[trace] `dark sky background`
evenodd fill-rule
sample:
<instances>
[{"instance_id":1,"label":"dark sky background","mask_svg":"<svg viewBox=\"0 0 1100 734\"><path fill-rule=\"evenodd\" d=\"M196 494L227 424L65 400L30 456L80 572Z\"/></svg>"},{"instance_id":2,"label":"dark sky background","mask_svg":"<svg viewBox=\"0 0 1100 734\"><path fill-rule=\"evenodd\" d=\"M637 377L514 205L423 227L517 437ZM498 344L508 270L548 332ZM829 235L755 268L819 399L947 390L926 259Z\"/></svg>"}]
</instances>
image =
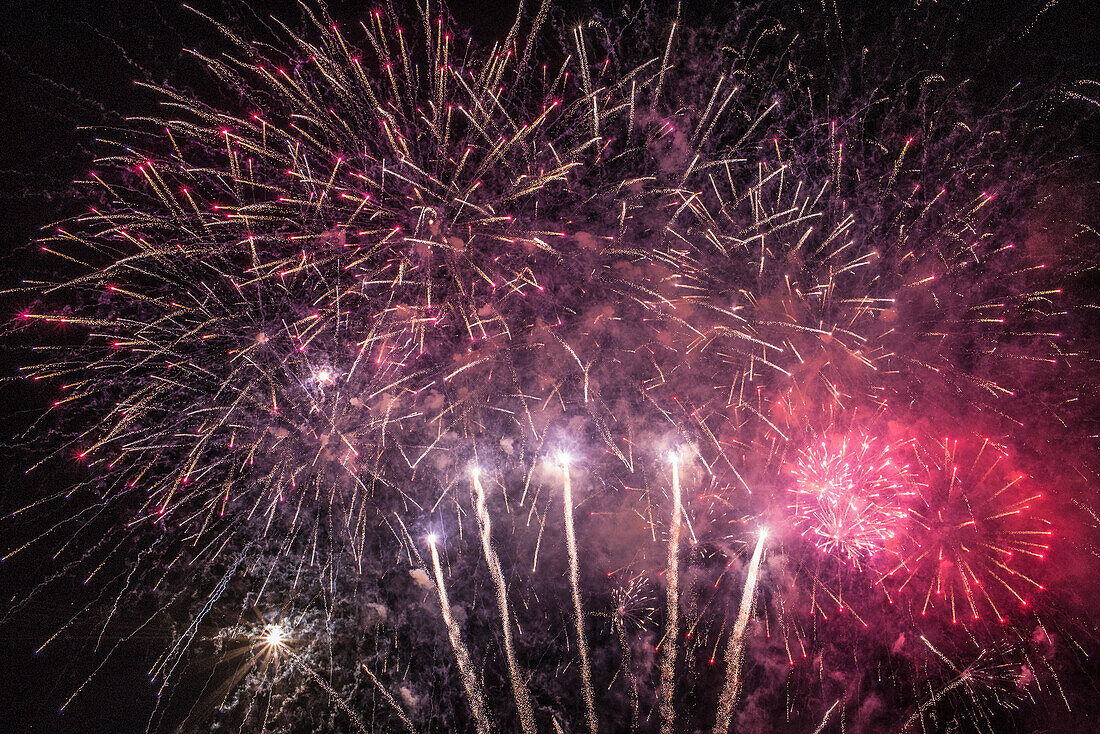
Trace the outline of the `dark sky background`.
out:
<instances>
[{"instance_id":1,"label":"dark sky background","mask_svg":"<svg viewBox=\"0 0 1100 734\"><path fill-rule=\"evenodd\" d=\"M133 85L135 80L195 79L197 64L180 54L183 47L223 48L209 24L173 0L37 0L21 3L10 0L0 10L0 240L5 285L14 282L39 228L76 210L69 182L86 170L96 151L92 133L78 126L119 124L124 116L150 111L152 96ZM145 673L165 642L154 628L116 653L63 715L57 709L99 660L72 660L64 642L37 656L32 652L78 610L73 603L79 581L57 583L35 603L0 626L0 732L143 732L155 692ZM987 45L1041 10L1046 3L981 2L958 6L973 39L972 56L953 60L960 74L977 73L979 93L996 98L1016 79L1066 74L1085 76L1096 73L1098 28L1095 0L1065 0L1042 13L1025 41L1003 45L987 59ZM259 29L269 14L295 21L300 15L296 1L256 0L253 13L245 3L226 0L191 0L198 7L217 18ZM458 22L473 29L475 36L487 41L502 37L513 18L512 2L462 0L451 5ZM7 385L0 394L9 434L42 407L41 397ZM0 609L41 581L34 562L22 562L17 572L0 567ZM22 479L17 465L0 470L0 511L5 515L39 490ZM339 0L330 4L335 18L355 20L372 7L371 3ZM584 17L581 0L557 5L565 17ZM0 319L7 321L17 312L18 304L0 300ZM3 377L12 374L11 357L0 356ZM890 17L889 3L881 11L884 25ZM0 460L11 463L16 459L5 451ZM85 634L78 625L71 634Z\"/></svg>"}]
</instances>

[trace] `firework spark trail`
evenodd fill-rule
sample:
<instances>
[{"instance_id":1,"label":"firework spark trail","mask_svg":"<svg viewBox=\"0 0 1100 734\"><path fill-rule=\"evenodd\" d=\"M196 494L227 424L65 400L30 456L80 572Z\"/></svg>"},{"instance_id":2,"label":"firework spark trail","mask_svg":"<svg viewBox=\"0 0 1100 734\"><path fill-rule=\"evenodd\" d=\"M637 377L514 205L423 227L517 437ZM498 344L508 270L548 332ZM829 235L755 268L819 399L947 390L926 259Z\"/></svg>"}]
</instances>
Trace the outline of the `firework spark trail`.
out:
<instances>
[{"instance_id":1,"label":"firework spark trail","mask_svg":"<svg viewBox=\"0 0 1100 734\"><path fill-rule=\"evenodd\" d=\"M813 734L821 734L828 722L828 717L833 715L833 711L838 703L840 703L840 699L837 699L828 709L822 719L822 723L818 724Z\"/></svg>"},{"instance_id":2,"label":"firework spark trail","mask_svg":"<svg viewBox=\"0 0 1100 734\"><path fill-rule=\"evenodd\" d=\"M622 656L620 662L621 671L624 679L628 686L628 693L631 709L631 732L636 731L638 726L639 710L639 699L637 687L637 680L632 670L630 645L625 628L622 614L616 612L613 624L620 646Z\"/></svg>"},{"instance_id":3,"label":"firework spark trail","mask_svg":"<svg viewBox=\"0 0 1100 734\"><path fill-rule=\"evenodd\" d=\"M837 699L826 712L819 726L814 730L812 734L821 734L821 733L827 724L833 711L839 703L839 699Z\"/></svg>"},{"instance_id":4,"label":"firework spark trail","mask_svg":"<svg viewBox=\"0 0 1100 734\"><path fill-rule=\"evenodd\" d=\"M759 569L767 533L762 530L749 565L737 619L730 635L725 657L726 667L726 681L719 698L714 734L726 734L730 730L733 708L740 691L742 681L740 675L743 652L743 640L753 603L759 573Z\"/></svg>"},{"instance_id":5,"label":"firework spark trail","mask_svg":"<svg viewBox=\"0 0 1100 734\"><path fill-rule=\"evenodd\" d=\"M929 683L929 696L916 709L898 731L907 731L919 717L922 729L928 729L923 720L923 714L931 707L937 705L950 693L961 686L965 692L965 698L959 697L970 706L977 719L985 719L990 706L994 704L1009 707L1014 707L1011 701L1023 697L1021 681L1021 659L1012 654L1015 645L1010 641L1002 640L1000 644L981 648L965 667L961 667L922 634L919 638L929 650L951 670L953 678L937 691ZM986 719L986 729L991 731L990 722Z\"/></svg>"},{"instance_id":6,"label":"firework spark trail","mask_svg":"<svg viewBox=\"0 0 1100 734\"><path fill-rule=\"evenodd\" d=\"M390 705L398 717L406 727L412 734L416 734L416 729L412 722L398 703L372 672L363 663L360 667L369 678L384 698Z\"/></svg>"},{"instance_id":7,"label":"firework spark trail","mask_svg":"<svg viewBox=\"0 0 1100 734\"><path fill-rule=\"evenodd\" d=\"M673 455L670 459L672 474L672 499L673 499L666 571L667 597L667 619L664 656L661 673L661 696L660 709L662 734L672 734L674 723L673 697L675 690L675 668L677 649L679 606L678 560L681 523L681 495L677 456Z\"/></svg>"},{"instance_id":8,"label":"firework spark trail","mask_svg":"<svg viewBox=\"0 0 1100 734\"><path fill-rule=\"evenodd\" d=\"M454 651L466 694L476 723L479 734L488 734L490 727L483 694L472 664L469 652L463 641L457 624L452 615L439 557L436 537L433 535L428 538L439 600L442 615L447 626L450 642Z\"/></svg>"},{"instance_id":9,"label":"firework spark trail","mask_svg":"<svg viewBox=\"0 0 1100 734\"><path fill-rule=\"evenodd\" d=\"M594 693L589 657L589 650L584 627L584 615L580 592L580 578L578 554L573 519L573 500L568 457L562 457L561 464L563 475L563 505L565 529L569 559L569 571L576 630L578 639L578 647L587 720L590 732L596 734L597 728Z\"/></svg>"},{"instance_id":10,"label":"firework spark trail","mask_svg":"<svg viewBox=\"0 0 1100 734\"><path fill-rule=\"evenodd\" d=\"M946 695L956 688L963 685L968 681L965 675L960 675L939 690L932 693L913 713L905 722L899 730L899 732L905 732L920 718L927 709L935 705Z\"/></svg>"},{"instance_id":11,"label":"firework spark trail","mask_svg":"<svg viewBox=\"0 0 1100 734\"><path fill-rule=\"evenodd\" d=\"M474 467L470 470L477 497L476 507L483 552L496 589L498 609L504 641L504 648L513 692L524 732L528 734L534 734L536 730L529 692L515 654L511 628L512 620L505 581L498 555L492 545L491 534L491 518L486 506L486 493L480 477L480 468Z\"/></svg>"},{"instance_id":12,"label":"firework spark trail","mask_svg":"<svg viewBox=\"0 0 1100 734\"><path fill-rule=\"evenodd\" d=\"M350 708L332 687L310 666L298 655L283 646L280 651L284 652L304 673L322 688L343 712L347 715L358 731L367 734L367 730L360 716Z\"/></svg>"}]
</instances>

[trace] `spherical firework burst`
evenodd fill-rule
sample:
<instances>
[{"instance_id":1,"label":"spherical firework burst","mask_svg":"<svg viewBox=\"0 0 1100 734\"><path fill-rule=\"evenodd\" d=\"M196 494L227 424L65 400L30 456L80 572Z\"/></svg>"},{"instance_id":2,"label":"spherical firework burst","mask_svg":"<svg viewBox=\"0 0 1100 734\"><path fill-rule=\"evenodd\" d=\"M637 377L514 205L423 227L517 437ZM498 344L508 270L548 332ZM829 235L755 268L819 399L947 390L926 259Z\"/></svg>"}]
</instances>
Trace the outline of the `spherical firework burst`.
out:
<instances>
[{"instance_id":1,"label":"spherical firework burst","mask_svg":"<svg viewBox=\"0 0 1100 734\"><path fill-rule=\"evenodd\" d=\"M859 567L898 536L904 528L909 512L909 504L915 493L912 487L912 477L903 453L908 444L888 444L869 434L855 432L837 436L829 436L800 451L793 469L795 480L794 500L791 508L795 522L808 540L824 552Z\"/></svg>"},{"instance_id":2,"label":"spherical firework burst","mask_svg":"<svg viewBox=\"0 0 1100 734\"><path fill-rule=\"evenodd\" d=\"M982 611L990 610L999 622L1005 622L1013 607L1028 606L1030 599L1045 587L1018 567L1021 559L1043 560L1049 550L1050 524L1037 515L1033 506L1043 495L1032 488L1023 473L1013 470L1003 447L987 440L973 445L950 438L921 448L922 479L918 485L917 500L910 512L911 528L899 538L895 562L891 562L880 580L900 593L909 589L918 595L915 605L923 616L936 605L946 607L954 624L961 618L980 619Z\"/></svg>"},{"instance_id":3,"label":"spherical firework burst","mask_svg":"<svg viewBox=\"0 0 1100 734\"><path fill-rule=\"evenodd\" d=\"M318 46L292 35L286 63L271 62L223 25L241 56L225 61L202 59L227 84L241 93L240 112L232 115L168 89L156 89L177 117L156 120L102 161L90 179L107 190L110 204L59 226L42 247L93 268L47 290L51 294L103 291L89 312L72 316L34 310L23 318L89 327L91 334L78 359L101 377L104 391L83 389L56 404L60 411L103 398L113 405L78 441L78 458L94 467L105 494L141 495L134 522L150 517L199 530L217 528L212 519L226 515L273 518L287 501L291 517L318 517L320 497L340 512L360 512L376 491L398 493L383 466L386 447L402 446L410 472L443 432L491 393L494 404L519 391L510 352L533 325L541 268L562 265L561 232L541 229L556 218L545 213L573 197L563 183L592 145L576 108L561 110L560 85L544 88L538 102L502 98L498 86L506 74L514 86L517 60L507 53L460 59L441 17L426 25L415 42L376 12L366 30L375 58L362 59L330 21L314 17ZM51 363L27 370L36 379L57 379L76 367ZM418 62L436 71L417 77Z\"/></svg>"}]
</instances>

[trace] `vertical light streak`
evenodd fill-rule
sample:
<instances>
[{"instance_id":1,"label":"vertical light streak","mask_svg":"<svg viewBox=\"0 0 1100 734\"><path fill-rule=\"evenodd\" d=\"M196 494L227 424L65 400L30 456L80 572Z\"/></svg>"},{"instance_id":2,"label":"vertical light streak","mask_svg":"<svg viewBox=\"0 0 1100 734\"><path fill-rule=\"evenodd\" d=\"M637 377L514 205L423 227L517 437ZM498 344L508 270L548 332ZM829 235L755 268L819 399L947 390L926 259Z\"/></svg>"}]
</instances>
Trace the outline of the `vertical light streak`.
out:
<instances>
[{"instance_id":1,"label":"vertical light streak","mask_svg":"<svg viewBox=\"0 0 1100 734\"><path fill-rule=\"evenodd\" d=\"M725 685L719 698L714 734L726 734L730 728L733 708L740 691L742 681L740 676L743 653L743 641L755 594L762 554L767 535L763 529L759 535L759 539L750 562L742 596L738 616L728 642L725 658L727 668Z\"/></svg>"},{"instance_id":2,"label":"vertical light streak","mask_svg":"<svg viewBox=\"0 0 1100 734\"><path fill-rule=\"evenodd\" d=\"M568 458L562 457L561 464L563 475L563 504L565 527L569 560L569 571L573 602L584 697L586 709L586 717L590 732L596 734L598 729L594 703L594 695L589 658L589 651L584 628L584 614L582 606L579 585L579 565L576 538L574 529L572 492Z\"/></svg>"},{"instance_id":3,"label":"vertical light streak","mask_svg":"<svg viewBox=\"0 0 1100 734\"><path fill-rule=\"evenodd\" d=\"M673 700L675 689L675 669L679 620L678 561L681 524L681 497L678 467L678 458L674 453L670 458L672 473L672 496L673 500L668 548L668 556L665 576L667 587L667 620L664 653L661 674L661 695L660 710L662 734L671 734L674 726L674 711Z\"/></svg>"},{"instance_id":4,"label":"vertical light streak","mask_svg":"<svg viewBox=\"0 0 1100 734\"><path fill-rule=\"evenodd\" d=\"M636 731L638 726L639 712L639 699L637 687L637 681L632 670L630 645L626 634L625 625L622 613L617 611L613 620L613 625L620 645L622 656L620 662L621 669L624 680L628 687L628 691L631 708L631 732Z\"/></svg>"},{"instance_id":5,"label":"vertical light streak","mask_svg":"<svg viewBox=\"0 0 1100 734\"><path fill-rule=\"evenodd\" d=\"M505 581L500 562L491 541L491 519L486 506L486 493L480 478L480 468L474 467L470 470L477 498L476 507L483 553L496 589L497 602L504 642L504 648L513 692L523 729L526 734L536 734L535 721L528 690L516 659L513 642L511 626L511 618Z\"/></svg>"},{"instance_id":6,"label":"vertical light streak","mask_svg":"<svg viewBox=\"0 0 1100 734\"><path fill-rule=\"evenodd\" d=\"M428 538L442 615L448 629L449 639L455 654L463 683L479 734L488 734L490 726L487 716L483 694L471 662L469 652L462 639L459 628L452 615L439 558L436 536L432 535Z\"/></svg>"}]
</instances>

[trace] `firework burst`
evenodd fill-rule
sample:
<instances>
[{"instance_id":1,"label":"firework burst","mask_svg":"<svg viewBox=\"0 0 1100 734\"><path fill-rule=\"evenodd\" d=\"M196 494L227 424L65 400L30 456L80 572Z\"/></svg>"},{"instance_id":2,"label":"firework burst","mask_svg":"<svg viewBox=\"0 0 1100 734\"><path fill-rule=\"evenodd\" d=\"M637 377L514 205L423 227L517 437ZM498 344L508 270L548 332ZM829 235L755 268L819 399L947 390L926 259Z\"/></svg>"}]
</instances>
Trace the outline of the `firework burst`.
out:
<instances>
[{"instance_id":1,"label":"firework burst","mask_svg":"<svg viewBox=\"0 0 1100 734\"><path fill-rule=\"evenodd\" d=\"M807 539L822 550L858 567L896 538L902 532L909 514L908 505L916 494L912 487L912 475L904 460L903 451L909 444L885 444L873 436L852 431L844 435L826 438L800 451L793 469L795 477L795 499L791 508L797 525Z\"/></svg>"},{"instance_id":2,"label":"firework burst","mask_svg":"<svg viewBox=\"0 0 1100 734\"><path fill-rule=\"evenodd\" d=\"M954 624L961 618L979 619L983 610L990 610L1002 624L1013 607L1026 607L1044 585L1017 567L1021 559L1043 560L1050 548L1051 524L1037 516L1033 506L1042 499L1042 493L1032 489L1025 475L1013 471L1005 449L987 440L960 448L959 439L946 439L921 451L921 468L925 478L917 492L918 499L910 513L912 527L898 545L897 560L880 579L888 589L896 582L898 594L915 585L921 616L938 604L947 608Z\"/></svg>"},{"instance_id":3,"label":"firework burst","mask_svg":"<svg viewBox=\"0 0 1100 734\"><path fill-rule=\"evenodd\" d=\"M502 42L487 50L462 37L444 11L428 3L414 12L374 11L355 29L333 21L323 6L306 6L306 31L278 25L278 44L255 44L234 26L213 23L233 49L221 56L194 55L235 98L226 106L159 85L160 115L132 119L84 181L104 203L58 225L40 243L64 275L23 288L35 298L17 323L81 334L65 346L40 345L21 374L58 394L46 420L50 452L80 464L79 486L14 513L64 516L5 557L78 527L57 552L81 549L69 572L132 565L116 598L216 580L153 673L166 691L207 622L236 600L246 609L311 592L309 625L284 615L247 628L248 649L266 664L241 685L293 674L313 682L349 726L492 730L637 729L730 731L776 680L823 705L789 704L785 714L821 731L855 713L854 691L835 696L827 677L856 679L862 653L900 661L922 618L1009 621L1038 594L1054 527L1035 510L1042 496L1008 459L1008 445L973 439L975 425L1017 429L1028 382L1020 364L1054 367L1069 351L1062 337L1059 275L1010 238L1018 184L999 180L999 120L964 116L932 76L835 99L798 60L814 51L796 41L757 61L756 47L786 33L779 22L699 60L675 51L701 48L707 34L655 13L638 22L638 53L600 21L577 27L540 63L549 4L520 14ZM924 640L955 675L929 698L922 689L902 705L908 728L959 690L984 703L1001 669L983 651L963 670ZM851 597L860 596L861 641L848 660L837 654ZM366 721L366 692L387 713ZM878 667L880 685L904 665ZM795 659L811 660L814 674L796 672Z\"/></svg>"}]
</instances>

